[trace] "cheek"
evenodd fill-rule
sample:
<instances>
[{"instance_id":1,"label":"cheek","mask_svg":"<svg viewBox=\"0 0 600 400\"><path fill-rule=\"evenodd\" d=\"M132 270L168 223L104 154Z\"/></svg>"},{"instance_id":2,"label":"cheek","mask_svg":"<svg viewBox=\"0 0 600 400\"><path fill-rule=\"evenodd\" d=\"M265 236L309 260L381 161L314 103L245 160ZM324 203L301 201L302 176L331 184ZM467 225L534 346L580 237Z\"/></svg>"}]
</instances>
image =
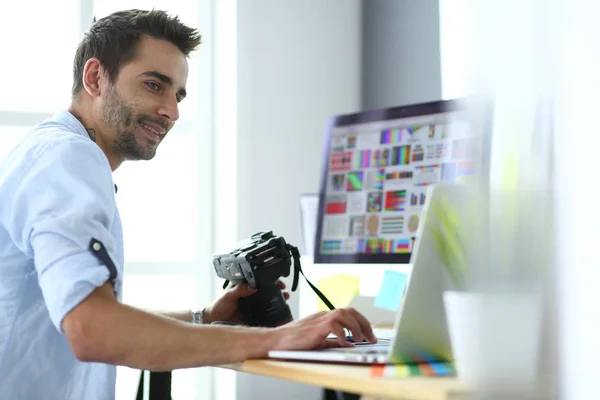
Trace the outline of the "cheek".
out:
<instances>
[{"instance_id":1,"label":"cheek","mask_svg":"<svg viewBox=\"0 0 600 400\"><path fill-rule=\"evenodd\" d=\"M124 105L123 109L122 118L123 123L127 125L136 125L139 118L139 112L135 104L130 103L125 105Z\"/></svg>"}]
</instances>

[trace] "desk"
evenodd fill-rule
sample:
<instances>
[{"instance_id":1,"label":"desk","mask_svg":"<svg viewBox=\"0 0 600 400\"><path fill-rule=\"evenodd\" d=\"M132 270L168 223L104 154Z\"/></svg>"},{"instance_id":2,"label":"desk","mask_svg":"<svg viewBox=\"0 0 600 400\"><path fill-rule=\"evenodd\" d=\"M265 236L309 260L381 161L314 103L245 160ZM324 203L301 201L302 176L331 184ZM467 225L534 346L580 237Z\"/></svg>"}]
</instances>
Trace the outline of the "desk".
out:
<instances>
[{"instance_id":1,"label":"desk","mask_svg":"<svg viewBox=\"0 0 600 400\"><path fill-rule=\"evenodd\" d=\"M368 366L358 366L305 362L292 362L269 360L249 360L242 363L223 365L219 366L237 371L293 381L361 395L367 398L386 399L421 400L441 400L456 399L461 397L461 392L466 395L464 388L456 378L444 377L417 377L399 378L371 377Z\"/></svg>"}]
</instances>

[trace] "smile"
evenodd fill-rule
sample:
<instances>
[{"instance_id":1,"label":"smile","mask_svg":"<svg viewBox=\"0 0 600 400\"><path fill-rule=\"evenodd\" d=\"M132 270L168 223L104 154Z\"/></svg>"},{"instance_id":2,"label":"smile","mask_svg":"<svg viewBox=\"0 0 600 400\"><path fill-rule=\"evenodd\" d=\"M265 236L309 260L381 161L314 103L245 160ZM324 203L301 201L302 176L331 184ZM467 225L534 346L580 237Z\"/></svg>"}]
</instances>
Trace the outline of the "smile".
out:
<instances>
[{"instance_id":1,"label":"smile","mask_svg":"<svg viewBox=\"0 0 600 400\"><path fill-rule=\"evenodd\" d=\"M164 135L165 134L165 130L158 126L153 124L143 123L145 122L139 122L139 124L143 129L152 133L158 136Z\"/></svg>"}]
</instances>

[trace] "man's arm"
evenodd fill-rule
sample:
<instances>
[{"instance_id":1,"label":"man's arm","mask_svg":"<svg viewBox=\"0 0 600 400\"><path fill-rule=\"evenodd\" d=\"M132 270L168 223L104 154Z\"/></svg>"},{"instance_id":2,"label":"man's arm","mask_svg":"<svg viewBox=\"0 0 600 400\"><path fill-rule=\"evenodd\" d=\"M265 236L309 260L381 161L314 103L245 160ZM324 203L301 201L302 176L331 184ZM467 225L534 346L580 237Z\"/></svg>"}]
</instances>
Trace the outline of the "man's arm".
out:
<instances>
[{"instance_id":1,"label":"man's arm","mask_svg":"<svg viewBox=\"0 0 600 400\"><path fill-rule=\"evenodd\" d=\"M190 310L178 311L164 311L160 310L158 311L154 310L153 313L183 322L188 323L192 322L191 318L191 314L194 310ZM203 317L205 324L209 324L212 320L211 316L209 311L205 307Z\"/></svg>"},{"instance_id":2,"label":"man's arm","mask_svg":"<svg viewBox=\"0 0 600 400\"><path fill-rule=\"evenodd\" d=\"M354 345L346 340L345 329L351 330L354 341L377 341L367 320L353 309L339 309L332 312L321 312L276 328L258 328L226 326L193 325L121 304L115 299L111 285L106 284L96 290L65 316L61 324L77 360L88 362L99 362L127 366L138 369L158 371L240 362L252 358L262 358L267 356L269 350L286 350L319 348L335 346L350 347ZM337 340L327 340L330 333L337 335Z\"/></svg>"},{"instance_id":3,"label":"man's arm","mask_svg":"<svg viewBox=\"0 0 600 400\"><path fill-rule=\"evenodd\" d=\"M273 331L268 329L222 326L193 325L121 304L115 300L110 284L106 284L96 290L64 318L62 326L76 357L81 361L100 362L156 371L235 362L249 358L264 357L268 352Z\"/></svg>"},{"instance_id":4,"label":"man's arm","mask_svg":"<svg viewBox=\"0 0 600 400\"><path fill-rule=\"evenodd\" d=\"M156 314L183 322L191 323L191 314L192 310L178 311L165 311L159 310L161 311L151 311Z\"/></svg>"}]
</instances>

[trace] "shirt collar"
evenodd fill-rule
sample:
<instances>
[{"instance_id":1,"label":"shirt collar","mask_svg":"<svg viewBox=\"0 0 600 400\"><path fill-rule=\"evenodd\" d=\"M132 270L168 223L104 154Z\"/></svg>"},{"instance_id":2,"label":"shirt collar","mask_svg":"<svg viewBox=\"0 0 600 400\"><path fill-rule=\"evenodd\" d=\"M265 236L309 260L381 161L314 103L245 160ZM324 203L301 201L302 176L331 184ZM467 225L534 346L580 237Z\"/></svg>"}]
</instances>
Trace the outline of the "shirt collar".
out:
<instances>
[{"instance_id":1,"label":"shirt collar","mask_svg":"<svg viewBox=\"0 0 600 400\"><path fill-rule=\"evenodd\" d=\"M66 110L62 110L55 113L53 119L62 123L70 127L73 131L75 133L91 139L88 132L83 125L80 120L77 119L73 114ZM115 195L118 189L116 184L114 184Z\"/></svg>"},{"instance_id":2,"label":"shirt collar","mask_svg":"<svg viewBox=\"0 0 600 400\"><path fill-rule=\"evenodd\" d=\"M81 122L81 121L76 118L73 114L66 110L62 110L54 114L53 119L65 124L71 128L73 132L83 136L89 138L89 134Z\"/></svg>"}]
</instances>

